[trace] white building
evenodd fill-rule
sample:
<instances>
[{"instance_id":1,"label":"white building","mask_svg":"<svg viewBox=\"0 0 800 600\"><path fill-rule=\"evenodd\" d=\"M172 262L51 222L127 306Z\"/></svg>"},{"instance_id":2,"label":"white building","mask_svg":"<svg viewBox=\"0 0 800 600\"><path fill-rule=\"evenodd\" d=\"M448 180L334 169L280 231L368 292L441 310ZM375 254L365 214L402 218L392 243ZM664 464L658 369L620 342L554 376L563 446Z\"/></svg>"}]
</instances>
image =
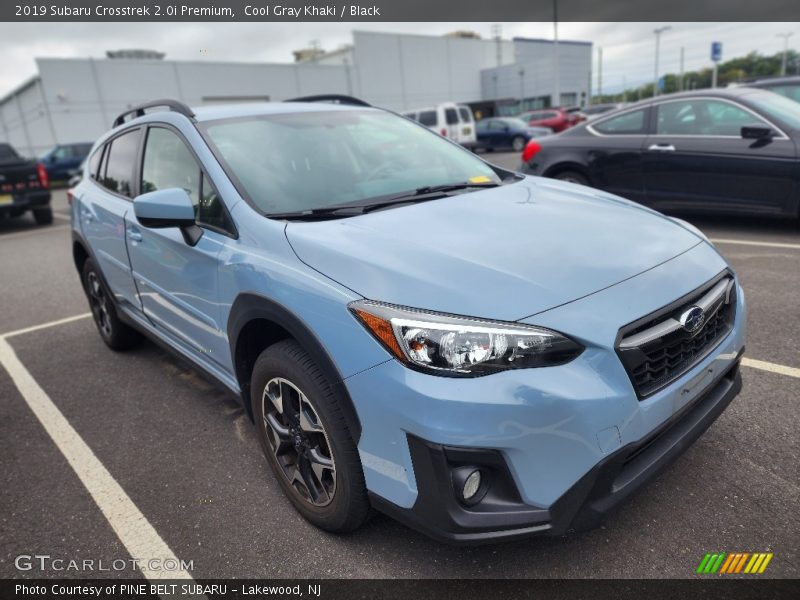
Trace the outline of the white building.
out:
<instances>
[{"instance_id":1,"label":"white building","mask_svg":"<svg viewBox=\"0 0 800 600\"><path fill-rule=\"evenodd\" d=\"M554 93L553 43L547 40L487 40L454 36L428 36L355 31L352 44L309 60L286 64L164 60L148 53L121 54L121 58L37 58L37 74L0 100L0 141L8 141L25 155L39 155L57 143L91 141L109 128L116 115L138 104L159 98L175 98L194 106L226 102L279 101L298 96L327 93L355 95L377 106L403 111L447 101L478 102L499 99L525 107L548 105ZM562 42L558 43L560 104L577 104L588 100L592 50L590 42Z\"/></svg>"}]
</instances>

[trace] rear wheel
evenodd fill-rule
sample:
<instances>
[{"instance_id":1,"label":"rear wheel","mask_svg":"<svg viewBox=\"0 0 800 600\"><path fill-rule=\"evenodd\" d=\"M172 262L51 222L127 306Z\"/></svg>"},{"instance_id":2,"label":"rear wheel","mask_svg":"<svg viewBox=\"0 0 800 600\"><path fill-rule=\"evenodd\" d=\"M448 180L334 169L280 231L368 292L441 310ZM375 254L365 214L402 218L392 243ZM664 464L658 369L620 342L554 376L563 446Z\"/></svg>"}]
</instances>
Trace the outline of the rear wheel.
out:
<instances>
[{"instance_id":1,"label":"rear wheel","mask_svg":"<svg viewBox=\"0 0 800 600\"><path fill-rule=\"evenodd\" d=\"M356 445L346 424L340 408L344 400L336 386L331 384L306 352L293 340L285 340L267 348L257 359L251 378L251 403L262 448L279 484L296 509L313 524L328 531L343 532L354 530L366 520L370 512L363 473Z\"/></svg>"},{"instance_id":2,"label":"rear wheel","mask_svg":"<svg viewBox=\"0 0 800 600\"><path fill-rule=\"evenodd\" d=\"M516 152L521 152L524 148L526 144L526 140L521 136L517 136L512 139L511 145L512 149Z\"/></svg>"},{"instance_id":3,"label":"rear wheel","mask_svg":"<svg viewBox=\"0 0 800 600\"><path fill-rule=\"evenodd\" d=\"M120 320L110 294L104 284L93 260L89 258L84 263L82 274L82 280L95 324L102 339L113 350L124 350L135 346L142 338L141 334Z\"/></svg>"},{"instance_id":4,"label":"rear wheel","mask_svg":"<svg viewBox=\"0 0 800 600\"><path fill-rule=\"evenodd\" d=\"M561 171L554 176L554 178L560 180L581 185L588 186L589 182L587 177L580 173L575 171Z\"/></svg>"},{"instance_id":5,"label":"rear wheel","mask_svg":"<svg viewBox=\"0 0 800 600\"><path fill-rule=\"evenodd\" d=\"M37 224L41 225L45 225L52 224L53 220L53 212L51 207L34 209L33 210L33 215L35 220Z\"/></svg>"}]
</instances>

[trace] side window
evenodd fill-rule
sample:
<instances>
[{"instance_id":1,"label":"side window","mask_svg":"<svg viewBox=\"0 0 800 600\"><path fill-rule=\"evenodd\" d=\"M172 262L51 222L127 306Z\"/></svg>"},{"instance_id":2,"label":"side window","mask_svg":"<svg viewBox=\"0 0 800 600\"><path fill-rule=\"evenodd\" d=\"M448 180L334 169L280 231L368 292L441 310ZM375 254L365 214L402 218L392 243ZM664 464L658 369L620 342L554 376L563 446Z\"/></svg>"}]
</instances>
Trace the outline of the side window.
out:
<instances>
[{"instance_id":1,"label":"side window","mask_svg":"<svg viewBox=\"0 0 800 600\"><path fill-rule=\"evenodd\" d=\"M72 153L71 152L71 148L67 146L61 146L54 151L52 155L56 160L62 160L71 157Z\"/></svg>"},{"instance_id":2,"label":"side window","mask_svg":"<svg viewBox=\"0 0 800 600\"><path fill-rule=\"evenodd\" d=\"M435 111L421 111L419 115L418 119L421 124L429 127L436 125L437 120Z\"/></svg>"},{"instance_id":3,"label":"side window","mask_svg":"<svg viewBox=\"0 0 800 600\"><path fill-rule=\"evenodd\" d=\"M592 126L598 132L606 135L641 134L645 133L645 110L643 109L623 114L603 121Z\"/></svg>"},{"instance_id":4,"label":"side window","mask_svg":"<svg viewBox=\"0 0 800 600\"><path fill-rule=\"evenodd\" d=\"M717 100L686 100L666 103L658 106L657 133L661 135L731 136L739 137L742 126L753 124L767 125L763 120L740 107L734 104Z\"/></svg>"},{"instance_id":5,"label":"side window","mask_svg":"<svg viewBox=\"0 0 800 600\"><path fill-rule=\"evenodd\" d=\"M468 123L472 122L472 118L470 110L466 107L459 107L458 111L462 122L464 123Z\"/></svg>"},{"instance_id":6,"label":"side window","mask_svg":"<svg viewBox=\"0 0 800 600\"><path fill-rule=\"evenodd\" d=\"M797 102L800 102L800 84L788 84L786 85L780 85L771 87L767 87L768 90L786 97Z\"/></svg>"},{"instance_id":7,"label":"side window","mask_svg":"<svg viewBox=\"0 0 800 600\"><path fill-rule=\"evenodd\" d=\"M168 129L160 127L152 127L148 131L143 160L141 188L142 193L172 188L183 188L190 197L195 208L195 213L198 223L222 229L230 229L220 197L192 154L180 137Z\"/></svg>"},{"instance_id":8,"label":"side window","mask_svg":"<svg viewBox=\"0 0 800 600\"><path fill-rule=\"evenodd\" d=\"M140 130L134 130L119 136L106 145L105 158L101 167L100 183L109 190L131 198L133 194L133 170L137 155Z\"/></svg>"},{"instance_id":9,"label":"side window","mask_svg":"<svg viewBox=\"0 0 800 600\"><path fill-rule=\"evenodd\" d=\"M445 111L445 118L448 125L458 124L459 122L458 115L455 108L446 108Z\"/></svg>"},{"instance_id":10,"label":"side window","mask_svg":"<svg viewBox=\"0 0 800 600\"><path fill-rule=\"evenodd\" d=\"M89 160L88 167L89 165L89 175L91 178L96 180L98 176L98 170L104 150L105 150L105 146L100 146L95 152Z\"/></svg>"}]
</instances>

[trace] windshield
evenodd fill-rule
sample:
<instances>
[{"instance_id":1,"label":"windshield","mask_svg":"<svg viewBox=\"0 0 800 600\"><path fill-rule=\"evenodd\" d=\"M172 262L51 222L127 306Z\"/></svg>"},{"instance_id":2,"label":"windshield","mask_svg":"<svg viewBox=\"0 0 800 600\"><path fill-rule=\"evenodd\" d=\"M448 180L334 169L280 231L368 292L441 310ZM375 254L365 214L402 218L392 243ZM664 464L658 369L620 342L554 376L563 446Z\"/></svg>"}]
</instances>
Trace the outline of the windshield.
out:
<instances>
[{"instance_id":1,"label":"windshield","mask_svg":"<svg viewBox=\"0 0 800 600\"><path fill-rule=\"evenodd\" d=\"M772 117L782 121L787 125L795 129L800 129L800 103L775 93L767 91L758 90L745 96L747 100L763 112L768 117Z\"/></svg>"},{"instance_id":2,"label":"windshield","mask_svg":"<svg viewBox=\"0 0 800 600\"><path fill-rule=\"evenodd\" d=\"M492 168L469 152L456 146L417 124L389 113L372 110L332 110L251 117L208 122L204 128L208 139L243 193L266 214L311 210L342 204L365 202L370 199L412 191L425 187L467 182L482 183L499 183L500 179Z\"/></svg>"},{"instance_id":3,"label":"windshield","mask_svg":"<svg viewBox=\"0 0 800 600\"><path fill-rule=\"evenodd\" d=\"M265 214L310 210L412 191L424 187L466 182L500 183L493 169L469 152L451 144L427 129L389 113L376 111L333 110L272 115L209 122L205 127L207 137L240 185L241 191Z\"/></svg>"}]
</instances>

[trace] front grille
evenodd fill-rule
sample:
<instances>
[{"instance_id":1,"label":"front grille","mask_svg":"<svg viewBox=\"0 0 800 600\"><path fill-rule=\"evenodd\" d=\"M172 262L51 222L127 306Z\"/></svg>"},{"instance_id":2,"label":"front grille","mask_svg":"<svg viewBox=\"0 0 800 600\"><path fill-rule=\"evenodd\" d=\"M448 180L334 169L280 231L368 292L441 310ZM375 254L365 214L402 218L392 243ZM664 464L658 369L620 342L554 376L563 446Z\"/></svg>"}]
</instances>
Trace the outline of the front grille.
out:
<instances>
[{"instance_id":1,"label":"front grille","mask_svg":"<svg viewBox=\"0 0 800 600\"><path fill-rule=\"evenodd\" d=\"M735 293L732 275L724 273L699 289L664 308L623 328L618 338L617 351L624 365L639 399L643 399L658 391L689 370L711 352L731 330L735 314ZM705 319L695 331L688 331L681 323L681 319L691 309L698 306L704 309Z\"/></svg>"}]
</instances>

